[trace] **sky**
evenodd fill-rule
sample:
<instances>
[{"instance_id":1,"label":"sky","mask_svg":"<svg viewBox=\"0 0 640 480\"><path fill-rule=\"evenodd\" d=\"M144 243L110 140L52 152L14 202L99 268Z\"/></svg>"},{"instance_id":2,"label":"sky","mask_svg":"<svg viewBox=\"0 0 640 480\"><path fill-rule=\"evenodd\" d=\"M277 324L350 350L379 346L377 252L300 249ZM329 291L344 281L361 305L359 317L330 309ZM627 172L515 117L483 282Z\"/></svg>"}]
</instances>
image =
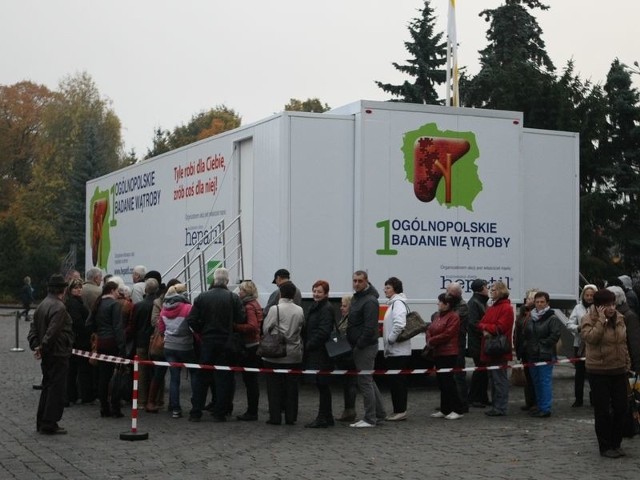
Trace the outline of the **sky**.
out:
<instances>
[{"instance_id":1,"label":"sky","mask_svg":"<svg viewBox=\"0 0 640 480\"><path fill-rule=\"evenodd\" d=\"M55 89L64 77L87 71L122 123L122 135L126 152L134 148L139 158L151 147L154 130L159 127L169 130L190 120L193 115L222 104L237 111L245 125L282 111L289 98L306 99L316 97L333 108L359 100L389 100L389 96L375 85L374 81L399 84L407 79L390 64L394 61L403 65L408 57L403 45L409 38L408 25L423 5L423 0L162 0L112 0L99 2L83 0L0 0L0 85L10 85L26 79ZM614 57L629 65L640 59L637 25L640 14L640 0L543 0L551 10L535 11L549 55L559 70L572 58L581 77L602 84ZM488 24L477 14L502 4L503 0L457 0L457 27L459 64L471 74L479 72L478 51L485 47ZM437 30L446 31L448 0L431 0L438 17ZM635 75L635 85L640 87L640 75Z\"/></svg>"}]
</instances>

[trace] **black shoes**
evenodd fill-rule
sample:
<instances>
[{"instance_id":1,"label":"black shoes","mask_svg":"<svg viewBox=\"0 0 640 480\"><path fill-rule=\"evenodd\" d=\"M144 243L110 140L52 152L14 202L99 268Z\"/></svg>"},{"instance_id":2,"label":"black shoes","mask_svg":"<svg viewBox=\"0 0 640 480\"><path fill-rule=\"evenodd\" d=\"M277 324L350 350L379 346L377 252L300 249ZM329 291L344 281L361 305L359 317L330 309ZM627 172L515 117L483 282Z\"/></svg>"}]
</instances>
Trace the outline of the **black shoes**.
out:
<instances>
[{"instance_id":1,"label":"black shoes","mask_svg":"<svg viewBox=\"0 0 640 480\"><path fill-rule=\"evenodd\" d=\"M305 428L327 428L335 425L335 423L332 419L328 420L324 418L317 418L311 422L305 425Z\"/></svg>"},{"instance_id":2,"label":"black shoes","mask_svg":"<svg viewBox=\"0 0 640 480\"><path fill-rule=\"evenodd\" d=\"M577 400L570 406L574 408L582 407L583 405L583 401L581 400Z\"/></svg>"},{"instance_id":3,"label":"black shoes","mask_svg":"<svg viewBox=\"0 0 640 480\"><path fill-rule=\"evenodd\" d=\"M253 414L245 413L240 415L239 415L235 418L239 421L256 421L258 420L258 416Z\"/></svg>"},{"instance_id":4,"label":"black shoes","mask_svg":"<svg viewBox=\"0 0 640 480\"><path fill-rule=\"evenodd\" d=\"M542 411L537 411L530 413L530 416L536 418L547 418L551 416L551 412L549 411L546 412Z\"/></svg>"},{"instance_id":5,"label":"black shoes","mask_svg":"<svg viewBox=\"0 0 640 480\"><path fill-rule=\"evenodd\" d=\"M42 434L49 435L64 434L68 434L67 430L63 428L56 425L55 427L49 428L44 427L40 427L38 431Z\"/></svg>"},{"instance_id":6,"label":"black shoes","mask_svg":"<svg viewBox=\"0 0 640 480\"><path fill-rule=\"evenodd\" d=\"M600 455L604 457L616 459L622 457L626 455L624 451L620 448L616 448L618 449L611 449L603 451L600 452Z\"/></svg>"},{"instance_id":7,"label":"black shoes","mask_svg":"<svg viewBox=\"0 0 640 480\"><path fill-rule=\"evenodd\" d=\"M494 417L505 416L506 414L493 409L486 412L485 413L486 416Z\"/></svg>"}]
</instances>

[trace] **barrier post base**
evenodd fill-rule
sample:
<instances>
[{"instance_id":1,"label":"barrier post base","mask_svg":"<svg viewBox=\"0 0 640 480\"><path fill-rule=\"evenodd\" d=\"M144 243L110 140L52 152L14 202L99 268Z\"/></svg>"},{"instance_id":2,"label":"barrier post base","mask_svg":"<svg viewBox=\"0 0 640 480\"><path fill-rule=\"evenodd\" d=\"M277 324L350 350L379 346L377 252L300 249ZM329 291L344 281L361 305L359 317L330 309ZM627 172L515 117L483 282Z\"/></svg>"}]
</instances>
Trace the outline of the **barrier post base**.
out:
<instances>
[{"instance_id":1,"label":"barrier post base","mask_svg":"<svg viewBox=\"0 0 640 480\"><path fill-rule=\"evenodd\" d=\"M24 352L25 350L23 348L15 347L10 349L11 352Z\"/></svg>"},{"instance_id":2,"label":"barrier post base","mask_svg":"<svg viewBox=\"0 0 640 480\"><path fill-rule=\"evenodd\" d=\"M119 435L120 440L133 441L137 441L146 440L150 437L149 436L147 432L136 432L126 431L128 432L123 432Z\"/></svg>"}]
</instances>

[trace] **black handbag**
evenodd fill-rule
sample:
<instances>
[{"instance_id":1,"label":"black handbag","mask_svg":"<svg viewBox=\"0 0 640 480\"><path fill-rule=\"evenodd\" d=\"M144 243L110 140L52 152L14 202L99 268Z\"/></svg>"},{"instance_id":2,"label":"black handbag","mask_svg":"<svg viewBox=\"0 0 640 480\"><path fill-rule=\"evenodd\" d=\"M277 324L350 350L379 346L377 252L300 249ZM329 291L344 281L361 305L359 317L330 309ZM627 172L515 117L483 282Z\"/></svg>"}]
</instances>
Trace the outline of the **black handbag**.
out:
<instances>
[{"instance_id":1,"label":"black handbag","mask_svg":"<svg viewBox=\"0 0 640 480\"><path fill-rule=\"evenodd\" d=\"M346 356L352 352L352 348L350 344L347 339L346 335L339 332L337 328L334 323L335 329L329 339L325 343L325 348L329 357L334 359L340 357Z\"/></svg>"},{"instance_id":2,"label":"black handbag","mask_svg":"<svg viewBox=\"0 0 640 480\"><path fill-rule=\"evenodd\" d=\"M485 337L484 348L484 353L489 356L500 356L506 353L511 353L511 346L509 341L506 335L502 333L498 330L497 334Z\"/></svg>"},{"instance_id":3,"label":"black handbag","mask_svg":"<svg viewBox=\"0 0 640 480\"><path fill-rule=\"evenodd\" d=\"M263 337L257 349L256 355L267 359L274 358L282 358L286 356L286 338L283 334L279 332L280 319L279 314L279 308L276 304L277 314L277 324L270 327L268 332ZM273 332L275 328L276 333Z\"/></svg>"}]
</instances>

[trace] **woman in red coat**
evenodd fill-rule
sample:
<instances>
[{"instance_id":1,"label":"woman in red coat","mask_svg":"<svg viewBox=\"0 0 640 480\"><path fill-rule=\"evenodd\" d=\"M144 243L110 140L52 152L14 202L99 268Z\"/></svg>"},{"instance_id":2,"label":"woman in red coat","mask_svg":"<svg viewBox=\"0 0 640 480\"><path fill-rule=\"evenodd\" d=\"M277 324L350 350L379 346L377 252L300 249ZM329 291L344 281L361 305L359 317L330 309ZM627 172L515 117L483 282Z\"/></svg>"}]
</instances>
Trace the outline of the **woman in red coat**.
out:
<instances>
[{"instance_id":1,"label":"woman in red coat","mask_svg":"<svg viewBox=\"0 0 640 480\"><path fill-rule=\"evenodd\" d=\"M486 365L497 365L506 366L512 358L512 336L514 321L514 312L509 299L509 290L503 282L497 281L491 287L489 292L493 303L487 310L478 327L483 333L481 352L481 361ZM488 416L504 416L507 412L509 389L508 373L506 368L490 370L492 397L492 409L484 413ZM499 333L506 334L510 348L509 352L494 356L485 355L484 346L486 338Z\"/></svg>"},{"instance_id":2,"label":"woman in red coat","mask_svg":"<svg viewBox=\"0 0 640 480\"><path fill-rule=\"evenodd\" d=\"M433 355L436 369L452 368L456 367L456 362L459 350L459 341L460 319L458 315L452 308L454 299L443 293L438 296L438 313L428 328L427 333L427 345L433 348ZM440 407L439 411L430 415L434 418L444 418L450 420L455 420L462 417L463 405L458 395L455 381L452 372L439 373L437 375L437 380L441 394Z\"/></svg>"}]
</instances>

